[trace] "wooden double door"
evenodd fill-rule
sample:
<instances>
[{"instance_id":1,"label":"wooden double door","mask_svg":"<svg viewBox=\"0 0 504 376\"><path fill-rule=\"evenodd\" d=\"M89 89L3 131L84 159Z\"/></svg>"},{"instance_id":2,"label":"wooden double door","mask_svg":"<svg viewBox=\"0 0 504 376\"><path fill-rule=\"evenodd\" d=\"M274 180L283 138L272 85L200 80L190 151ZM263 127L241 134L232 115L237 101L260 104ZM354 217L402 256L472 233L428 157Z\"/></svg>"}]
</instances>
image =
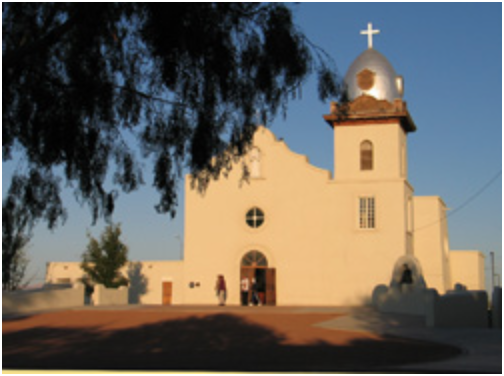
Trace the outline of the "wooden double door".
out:
<instances>
[{"instance_id":1,"label":"wooden double door","mask_svg":"<svg viewBox=\"0 0 504 376\"><path fill-rule=\"evenodd\" d=\"M256 267L242 267L240 275L240 281L246 276L251 282L254 277L256 281L258 294L262 304L272 306L276 305L276 271L274 268ZM252 285L250 285L248 302L252 301Z\"/></svg>"}]
</instances>

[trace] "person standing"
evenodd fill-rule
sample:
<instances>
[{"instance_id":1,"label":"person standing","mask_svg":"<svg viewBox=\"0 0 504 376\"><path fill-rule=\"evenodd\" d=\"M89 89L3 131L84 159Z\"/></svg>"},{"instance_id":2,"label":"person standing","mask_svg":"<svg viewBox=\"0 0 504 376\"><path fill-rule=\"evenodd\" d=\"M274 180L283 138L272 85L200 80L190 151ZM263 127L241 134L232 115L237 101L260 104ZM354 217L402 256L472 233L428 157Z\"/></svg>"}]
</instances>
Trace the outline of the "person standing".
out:
<instances>
[{"instance_id":1,"label":"person standing","mask_svg":"<svg viewBox=\"0 0 504 376\"><path fill-rule=\"evenodd\" d=\"M244 276L241 281L240 285L241 289L241 302L242 306L247 306L248 304L249 296L250 282L248 277Z\"/></svg>"},{"instance_id":2,"label":"person standing","mask_svg":"<svg viewBox=\"0 0 504 376\"><path fill-rule=\"evenodd\" d=\"M224 306L226 301L226 293L227 295L226 283L223 275L218 275L218 276L215 289L219 300L219 304L220 306Z\"/></svg>"},{"instance_id":3,"label":"person standing","mask_svg":"<svg viewBox=\"0 0 504 376\"><path fill-rule=\"evenodd\" d=\"M258 287L257 282L255 278L252 278L252 304L255 305L262 305L262 303L259 298L258 291Z\"/></svg>"},{"instance_id":4,"label":"person standing","mask_svg":"<svg viewBox=\"0 0 504 376\"><path fill-rule=\"evenodd\" d=\"M406 263L403 266L403 270L402 275L400 281L401 291L404 292L410 291L413 281L412 271Z\"/></svg>"}]
</instances>

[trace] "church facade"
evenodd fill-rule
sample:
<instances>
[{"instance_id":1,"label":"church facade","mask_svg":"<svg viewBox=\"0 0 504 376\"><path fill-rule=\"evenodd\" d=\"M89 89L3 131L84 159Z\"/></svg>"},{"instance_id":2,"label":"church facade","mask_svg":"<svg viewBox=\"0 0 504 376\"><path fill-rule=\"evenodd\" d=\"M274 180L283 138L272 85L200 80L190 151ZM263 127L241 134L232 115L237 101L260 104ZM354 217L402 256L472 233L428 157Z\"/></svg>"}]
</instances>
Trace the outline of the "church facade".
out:
<instances>
[{"instance_id":1,"label":"church facade","mask_svg":"<svg viewBox=\"0 0 504 376\"><path fill-rule=\"evenodd\" d=\"M407 137L417 129L403 99L403 81L386 58L370 45L353 63L345 75L349 102L331 104L328 114L322 117L334 133L334 173L310 165L307 157L294 152L268 129L258 126L251 150L229 175L211 183L203 195L190 188L190 177L186 177L185 194L184 259L180 261L143 261L129 264L123 273L144 281L141 289L132 282L129 290L138 291L133 302L148 304L217 304L215 285L218 275L223 275L227 283L227 304L240 304L240 280L244 277L255 278L262 303L269 305L356 305L368 303L376 286L398 284L404 264L411 268L415 285L436 289L442 294L459 284L475 290L484 290L484 257L480 251L456 251L450 249L446 218L446 205L439 196L417 197L408 179ZM48 264L46 281L52 283L75 281L83 275L78 263L53 263ZM240 166L242 162L247 164L251 177L244 183Z\"/></svg>"}]
</instances>

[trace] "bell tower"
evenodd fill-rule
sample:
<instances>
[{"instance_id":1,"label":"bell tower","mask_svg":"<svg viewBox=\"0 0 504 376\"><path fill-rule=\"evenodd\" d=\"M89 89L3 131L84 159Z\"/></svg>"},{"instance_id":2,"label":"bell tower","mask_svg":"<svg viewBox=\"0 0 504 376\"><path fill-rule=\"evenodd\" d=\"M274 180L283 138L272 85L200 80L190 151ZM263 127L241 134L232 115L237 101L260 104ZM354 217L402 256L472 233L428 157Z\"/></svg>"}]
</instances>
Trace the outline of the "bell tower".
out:
<instances>
[{"instance_id":1,"label":"bell tower","mask_svg":"<svg viewBox=\"0 0 504 376\"><path fill-rule=\"evenodd\" d=\"M385 248L391 249L389 255L381 252L379 256L387 258L388 262L393 263L402 255L407 254L413 255L413 188L408 181L407 150L407 134L416 130L416 126L409 113L406 104L402 99L404 88L402 77L397 75L387 58L373 48L373 38L380 30L373 30L372 25L368 23L368 30L361 33L368 36L368 49L358 56L351 65L344 79L347 100L342 103L331 102L330 113L324 116L325 121L334 129L334 182L354 213L355 227L363 244L367 241L365 250L374 249L380 242L381 236L387 239Z\"/></svg>"},{"instance_id":2,"label":"bell tower","mask_svg":"<svg viewBox=\"0 0 504 376\"><path fill-rule=\"evenodd\" d=\"M330 114L324 116L325 121L334 129L334 180L341 181L407 179L407 133L416 131L416 127L402 98L404 87L402 77L397 75L389 60L373 48L373 35L379 34L379 30L373 30L371 22L366 30L360 33L368 36L368 48L351 65L344 80L348 102L342 103L331 102Z\"/></svg>"},{"instance_id":3,"label":"bell tower","mask_svg":"<svg viewBox=\"0 0 504 376\"><path fill-rule=\"evenodd\" d=\"M334 179L339 181L350 180L407 179L407 133L416 131L416 127L407 109L406 104L400 99L396 99L391 103L385 100L379 100L367 94L363 94L351 102L340 104L335 102L331 103L330 114L324 115L324 119L334 130Z\"/></svg>"}]
</instances>

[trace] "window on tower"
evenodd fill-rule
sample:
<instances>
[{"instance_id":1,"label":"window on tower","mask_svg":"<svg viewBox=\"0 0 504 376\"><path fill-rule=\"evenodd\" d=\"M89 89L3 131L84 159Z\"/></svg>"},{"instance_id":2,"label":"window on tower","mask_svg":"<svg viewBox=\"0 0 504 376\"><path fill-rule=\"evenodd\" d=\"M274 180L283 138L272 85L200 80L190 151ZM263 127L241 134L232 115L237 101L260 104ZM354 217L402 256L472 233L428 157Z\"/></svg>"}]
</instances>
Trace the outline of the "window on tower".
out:
<instances>
[{"instance_id":1,"label":"window on tower","mask_svg":"<svg viewBox=\"0 0 504 376\"><path fill-rule=\"evenodd\" d=\"M362 229L374 229L376 225L375 208L375 197L359 197L359 227Z\"/></svg>"},{"instance_id":2,"label":"window on tower","mask_svg":"<svg viewBox=\"0 0 504 376\"><path fill-rule=\"evenodd\" d=\"M360 148L360 152L361 170L373 170L373 145L371 142L366 140L361 143Z\"/></svg>"}]
</instances>

